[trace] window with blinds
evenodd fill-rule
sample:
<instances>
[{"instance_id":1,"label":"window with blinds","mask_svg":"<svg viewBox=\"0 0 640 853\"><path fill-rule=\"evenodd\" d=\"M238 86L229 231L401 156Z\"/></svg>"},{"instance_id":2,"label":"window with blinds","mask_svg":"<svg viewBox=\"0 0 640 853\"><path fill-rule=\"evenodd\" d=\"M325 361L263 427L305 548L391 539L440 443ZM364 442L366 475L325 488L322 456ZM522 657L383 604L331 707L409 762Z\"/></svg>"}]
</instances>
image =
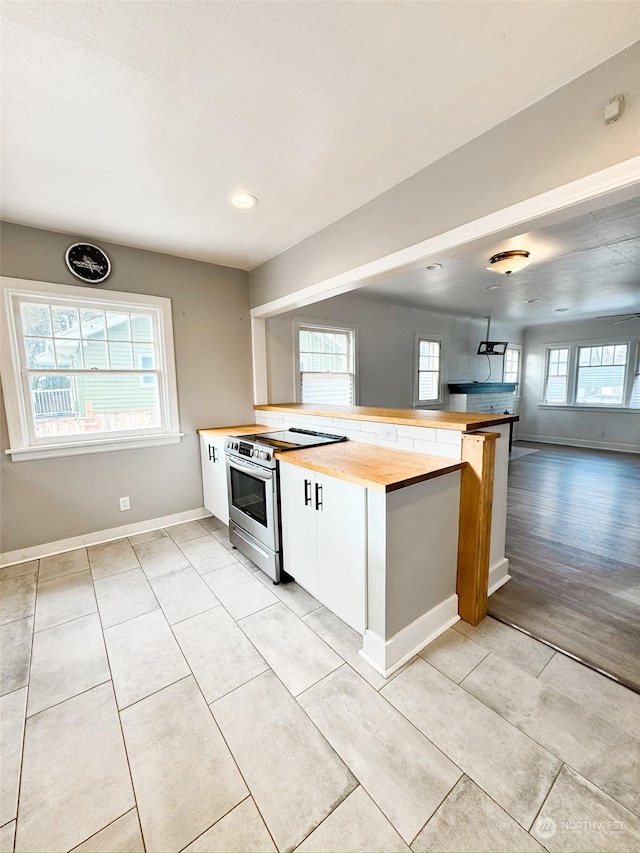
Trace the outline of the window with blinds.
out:
<instances>
[{"instance_id":1,"label":"window with blinds","mask_svg":"<svg viewBox=\"0 0 640 853\"><path fill-rule=\"evenodd\" d=\"M441 341L418 335L416 340L417 376L415 399L416 405L440 402L441 349Z\"/></svg>"},{"instance_id":2,"label":"window with blinds","mask_svg":"<svg viewBox=\"0 0 640 853\"><path fill-rule=\"evenodd\" d=\"M304 325L298 327L300 400L304 403L351 405L355 404L355 380L354 331L349 329Z\"/></svg>"}]
</instances>

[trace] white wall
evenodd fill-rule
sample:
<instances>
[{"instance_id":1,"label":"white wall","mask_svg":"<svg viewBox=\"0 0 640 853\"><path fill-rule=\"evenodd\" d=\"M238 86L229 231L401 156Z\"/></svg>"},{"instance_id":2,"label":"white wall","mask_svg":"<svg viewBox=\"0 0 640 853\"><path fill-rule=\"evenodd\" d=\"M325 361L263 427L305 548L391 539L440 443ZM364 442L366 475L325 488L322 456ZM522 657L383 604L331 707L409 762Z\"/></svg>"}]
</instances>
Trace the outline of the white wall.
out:
<instances>
[{"instance_id":1,"label":"white wall","mask_svg":"<svg viewBox=\"0 0 640 853\"><path fill-rule=\"evenodd\" d=\"M0 399L2 499L0 550L7 552L198 508L203 505L197 428L250 422L253 418L251 388L251 355L248 274L238 270L98 241L111 257L112 273L106 284L107 289L169 297L172 301L180 425L185 435L180 444L15 463L4 452L8 445L4 408ZM2 271L5 276L78 285L80 281L67 270L63 258L67 247L84 235L69 235L2 223ZM118 496L130 496L131 512L119 512Z\"/></svg>"},{"instance_id":2,"label":"white wall","mask_svg":"<svg viewBox=\"0 0 640 853\"><path fill-rule=\"evenodd\" d=\"M486 337L486 320L445 315L376 299L358 291L319 302L294 312L289 312L267 320L269 403L283 403L295 401L295 371L293 319L296 315L319 320L342 321L354 324L358 329L359 405L404 408L413 406L414 356L414 332L424 332L442 336L443 381L445 388L445 408L448 397L447 382L486 380L488 375L488 358L475 355L480 340ZM522 342L521 328L492 321L491 332L492 339ZM502 357L491 357L492 381L502 381Z\"/></svg>"},{"instance_id":3,"label":"white wall","mask_svg":"<svg viewBox=\"0 0 640 853\"><path fill-rule=\"evenodd\" d=\"M582 408L548 408L540 406L545 365L545 349L549 344L585 341L637 341L640 336L640 320L611 326L611 320L589 320L544 325L527 328L525 332L523 376L523 391L521 403L519 439L536 440L581 446L598 447L605 449L640 452L640 411L589 410ZM602 430L604 437L598 436Z\"/></svg>"},{"instance_id":4,"label":"white wall","mask_svg":"<svg viewBox=\"0 0 640 853\"><path fill-rule=\"evenodd\" d=\"M475 220L479 218L591 174L640 154L640 41L525 110L429 166L334 223L251 271L251 306L261 305ZM626 108L622 120L606 126L601 117L604 104L615 93L624 93Z\"/></svg>"}]
</instances>

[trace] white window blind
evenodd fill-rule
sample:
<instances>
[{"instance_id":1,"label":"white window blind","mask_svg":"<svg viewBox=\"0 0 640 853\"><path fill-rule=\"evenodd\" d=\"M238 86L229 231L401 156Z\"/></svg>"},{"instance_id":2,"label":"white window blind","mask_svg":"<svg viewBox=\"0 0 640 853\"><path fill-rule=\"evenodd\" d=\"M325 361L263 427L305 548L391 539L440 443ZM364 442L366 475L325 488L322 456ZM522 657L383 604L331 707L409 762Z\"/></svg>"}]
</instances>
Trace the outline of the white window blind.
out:
<instances>
[{"instance_id":1,"label":"white window blind","mask_svg":"<svg viewBox=\"0 0 640 853\"><path fill-rule=\"evenodd\" d=\"M301 402L321 404L352 405L355 400L354 340L354 332L350 330L301 325L299 329L299 349L300 395Z\"/></svg>"}]
</instances>

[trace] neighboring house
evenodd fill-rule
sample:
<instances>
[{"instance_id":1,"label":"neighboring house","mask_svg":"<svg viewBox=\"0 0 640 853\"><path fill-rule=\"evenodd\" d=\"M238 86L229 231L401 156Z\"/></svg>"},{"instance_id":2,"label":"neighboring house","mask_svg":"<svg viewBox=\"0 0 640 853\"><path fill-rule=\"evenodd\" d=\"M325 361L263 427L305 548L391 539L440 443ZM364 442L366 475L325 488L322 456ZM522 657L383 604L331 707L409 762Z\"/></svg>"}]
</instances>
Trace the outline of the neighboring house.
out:
<instances>
[{"instance_id":1,"label":"neighboring house","mask_svg":"<svg viewBox=\"0 0 640 853\"><path fill-rule=\"evenodd\" d=\"M121 428L152 424L157 407L157 379L154 372L156 364L152 325L147 316L96 311L77 311L73 309L54 309L50 324L43 312L43 306L33 305L33 337L27 338L28 358L35 368L57 372L38 376L31 390L35 416L40 422L47 419L74 420L85 418L95 421L92 429L113 428L109 415L118 415ZM67 426L59 422L49 432L67 434ZM92 370L81 375L72 371ZM60 374L59 370L69 370L69 375Z\"/></svg>"}]
</instances>

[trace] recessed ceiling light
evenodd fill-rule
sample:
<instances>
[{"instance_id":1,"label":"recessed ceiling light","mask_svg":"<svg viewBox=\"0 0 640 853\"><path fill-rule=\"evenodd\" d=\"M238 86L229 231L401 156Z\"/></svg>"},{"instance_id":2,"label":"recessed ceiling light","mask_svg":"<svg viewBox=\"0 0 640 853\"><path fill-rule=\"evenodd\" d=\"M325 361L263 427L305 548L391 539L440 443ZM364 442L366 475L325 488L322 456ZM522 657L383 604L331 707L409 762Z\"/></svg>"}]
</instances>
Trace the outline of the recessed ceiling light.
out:
<instances>
[{"instance_id":1,"label":"recessed ceiling light","mask_svg":"<svg viewBox=\"0 0 640 853\"><path fill-rule=\"evenodd\" d=\"M525 300L525 304L530 304L539 303L540 301L540 299L534 298L535 299L531 299Z\"/></svg>"},{"instance_id":2,"label":"recessed ceiling light","mask_svg":"<svg viewBox=\"0 0 640 853\"><path fill-rule=\"evenodd\" d=\"M426 266L425 269L427 271L434 271L438 270L442 268L442 264L437 263L433 263Z\"/></svg>"},{"instance_id":3,"label":"recessed ceiling light","mask_svg":"<svg viewBox=\"0 0 640 853\"><path fill-rule=\"evenodd\" d=\"M490 291L500 289L500 285L495 284L493 285L489 285L484 287L485 290Z\"/></svg>"},{"instance_id":4,"label":"recessed ceiling light","mask_svg":"<svg viewBox=\"0 0 640 853\"><path fill-rule=\"evenodd\" d=\"M554 310L558 313L561 313L566 312L570 310L569 308L558 308Z\"/></svg>"},{"instance_id":5,"label":"recessed ceiling light","mask_svg":"<svg viewBox=\"0 0 640 853\"><path fill-rule=\"evenodd\" d=\"M237 191L228 196L228 201L237 208L244 209L249 209L254 207L257 205L258 201L256 197L244 191Z\"/></svg>"}]
</instances>

